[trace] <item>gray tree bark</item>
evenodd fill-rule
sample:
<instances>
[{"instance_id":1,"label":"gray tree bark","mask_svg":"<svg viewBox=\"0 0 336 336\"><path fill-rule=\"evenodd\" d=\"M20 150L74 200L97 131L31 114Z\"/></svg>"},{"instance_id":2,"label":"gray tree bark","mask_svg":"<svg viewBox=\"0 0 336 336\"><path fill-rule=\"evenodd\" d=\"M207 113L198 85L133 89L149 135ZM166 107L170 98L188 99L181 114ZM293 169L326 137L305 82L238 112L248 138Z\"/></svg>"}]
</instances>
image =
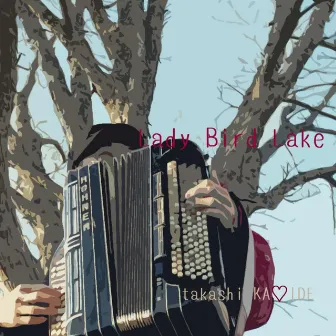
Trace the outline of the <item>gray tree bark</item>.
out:
<instances>
[{"instance_id":1,"label":"gray tree bark","mask_svg":"<svg viewBox=\"0 0 336 336\"><path fill-rule=\"evenodd\" d=\"M21 282L28 283L34 283L43 279L43 272L37 261L32 256L29 251L22 235L22 231L16 216L14 207L10 197L10 185L8 173L8 164L9 158L7 138L10 126L10 119L14 104L14 99L16 91L17 40L16 13L15 1L10 1L0 0L0 6L1 10L0 15L0 29L2 33L0 35L0 281L4 281L9 288Z\"/></svg>"}]
</instances>

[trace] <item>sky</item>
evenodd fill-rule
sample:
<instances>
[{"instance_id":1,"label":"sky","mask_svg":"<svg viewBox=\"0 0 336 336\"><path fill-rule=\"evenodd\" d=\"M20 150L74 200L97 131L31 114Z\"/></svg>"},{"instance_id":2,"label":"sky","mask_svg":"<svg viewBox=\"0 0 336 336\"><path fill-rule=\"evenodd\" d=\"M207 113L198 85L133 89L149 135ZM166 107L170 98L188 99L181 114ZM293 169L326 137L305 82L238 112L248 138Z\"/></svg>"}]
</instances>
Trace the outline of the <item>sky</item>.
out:
<instances>
[{"instance_id":1,"label":"sky","mask_svg":"<svg viewBox=\"0 0 336 336\"><path fill-rule=\"evenodd\" d=\"M171 135L172 129L176 129L176 134L190 134L190 139L196 141L205 152L214 155L214 149L204 146L207 127L216 127L220 130L228 126L235 116L236 109L227 110L227 105L218 99L219 93L218 88L226 82L233 84L238 82L243 91L249 86L260 57L261 48L267 43L268 23L272 20L274 7L271 0L242 0L238 2L207 0L206 4L199 0L171 1L168 8L170 13L163 35L163 47L150 119L152 133L158 132L165 136ZM264 327L245 333L250 336L302 336L330 336L336 328L336 311L333 306L336 299L336 289L334 285L336 274L332 263L336 248L336 237L334 233L332 196L334 192L324 180L316 180L295 193L288 201L283 201L274 211L258 211L249 220L252 228L270 242L276 270L275 285L286 286L289 293L302 288L312 293L312 301L301 301L276 303L271 319ZM279 183L283 177L283 168L289 163L292 167L292 174L302 171L335 164L335 136L326 136L322 149L280 149L268 163L263 166L260 187L265 190ZM54 107L41 71L29 101L29 107L35 123L48 120L39 127L51 137L63 141L63 135L54 112ZM93 97L94 123L110 122L98 97ZM320 49L308 63L307 68L323 67L330 62L324 59L330 52ZM95 47L100 61L112 65L94 34L89 34L88 39ZM268 124L262 141L267 140L279 125L279 113L275 112ZM234 105L240 105L241 95L235 91L224 89L223 99ZM321 100L320 96L311 94L325 91L318 89L300 97L306 102L317 105ZM322 81L318 75L305 76L306 72L297 85L309 85ZM52 159L57 155L49 148L43 148L46 155L45 165L48 171L53 170ZM66 51L58 45L56 51L63 68L67 73ZM335 81L335 64L331 64L322 80ZM21 65L29 65L32 56L22 43L18 46L26 51ZM318 126L335 128L336 124L324 118L318 118ZM59 16L57 0L45 2ZM62 175L56 173L55 180L62 185L64 179ZM290 300L292 295L287 293L283 300ZM331 23L326 33L333 34ZM330 113L336 114L334 109L326 109ZM29 232L29 225L25 223L25 230ZM111 18L116 15L110 11ZM314 196L305 198L309 194Z\"/></svg>"}]
</instances>

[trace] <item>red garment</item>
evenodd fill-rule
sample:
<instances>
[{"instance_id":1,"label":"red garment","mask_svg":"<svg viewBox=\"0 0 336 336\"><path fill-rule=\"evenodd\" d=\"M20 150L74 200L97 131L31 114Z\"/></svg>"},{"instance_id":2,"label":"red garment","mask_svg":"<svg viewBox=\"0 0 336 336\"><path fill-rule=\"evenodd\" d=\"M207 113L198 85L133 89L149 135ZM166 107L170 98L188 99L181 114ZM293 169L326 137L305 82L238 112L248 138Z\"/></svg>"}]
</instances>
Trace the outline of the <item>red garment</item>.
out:
<instances>
[{"instance_id":1,"label":"red garment","mask_svg":"<svg viewBox=\"0 0 336 336\"><path fill-rule=\"evenodd\" d=\"M246 331L258 328L266 324L270 318L273 308L274 302L272 292L273 292L275 269L270 247L266 240L256 232L252 231L254 240L255 262L254 292L251 310L246 323L245 330Z\"/></svg>"}]
</instances>

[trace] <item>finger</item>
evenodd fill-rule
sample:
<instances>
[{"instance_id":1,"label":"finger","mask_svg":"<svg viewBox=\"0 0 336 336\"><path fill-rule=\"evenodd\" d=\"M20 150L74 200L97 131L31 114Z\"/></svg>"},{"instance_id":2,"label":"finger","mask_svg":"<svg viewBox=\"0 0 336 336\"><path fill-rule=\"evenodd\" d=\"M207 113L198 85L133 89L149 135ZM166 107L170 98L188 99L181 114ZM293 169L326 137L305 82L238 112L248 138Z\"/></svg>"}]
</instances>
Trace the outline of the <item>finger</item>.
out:
<instances>
[{"instance_id":1,"label":"finger","mask_svg":"<svg viewBox=\"0 0 336 336\"><path fill-rule=\"evenodd\" d=\"M230 200L230 196L228 190L221 186L208 179L201 182L201 183L194 187L189 190L186 194L186 198L188 199L197 195L198 196L206 196L219 197L226 201Z\"/></svg>"},{"instance_id":2,"label":"finger","mask_svg":"<svg viewBox=\"0 0 336 336\"><path fill-rule=\"evenodd\" d=\"M217 209L219 212L223 214L223 218L227 219L235 215L235 210L233 206L228 206L224 204L214 197L202 198L195 197L194 200L194 207L204 212L203 209L211 208L212 209Z\"/></svg>"},{"instance_id":3,"label":"finger","mask_svg":"<svg viewBox=\"0 0 336 336\"><path fill-rule=\"evenodd\" d=\"M31 304L40 303L45 303L49 305L49 306L58 307L61 305L61 298L38 291L39 292L34 292L27 294L22 295L19 299L18 301L22 303L27 303Z\"/></svg>"},{"instance_id":4,"label":"finger","mask_svg":"<svg viewBox=\"0 0 336 336\"><path fill-rule=\"evenodd\" d=\"M233 204L231 203L228 205L224 203L219 201L217 198L213 197L201 198L195 197L194 200L194 206L198 207L199 206L203 206L216 208L220 210L226 214L226 216L234 216L235 214L235 209Z\"/></svg>"},{"instance_id":5,"label":"finger","mask_svg":"<svg viewBox=\"0 0 336 336\"><path fill-rule=\"evenodd\" d=\"M207 193L211 191L214 185L214 184L211 180L207 179L202 181L194 187L188 190L185 196L187 198L193 197L194 196L198 193L202 192L203 193Z\"/></svg>"},{"instance_id":6,"label":"finger","mask_svg":"<svg viewBox=\"0 0 336 336\"><path fill-rule=\"evenodd\" d=\"M19 291L23 293L30 293L39 291L40 292L55 296L60 296L61 294L59 290L52 288L42 284L36 284L32 285L22 285L18 286Z\"/></svg>"},{"instance_id":7,"label":"finger","mask_svg":"<svg viewBox=\"0 0 336 336\"><path fill-rule=\"evenodd\" d=\"M46 317L32 316L19 316L18 318L18 322L16 322L20 325L35 325L43 323L48 319Z\"/></svg>"},{"instance_id":8,"label":"finger","mask_svg":"<svg viewBox=\"0 0 336 336\"><path fill-rule=\"evenodd\" d=\"M18 315L56 315L57 313L57 309L54 307L43 307L31 305L22 305L16 309Z\"/></svg>"}]
</instances>

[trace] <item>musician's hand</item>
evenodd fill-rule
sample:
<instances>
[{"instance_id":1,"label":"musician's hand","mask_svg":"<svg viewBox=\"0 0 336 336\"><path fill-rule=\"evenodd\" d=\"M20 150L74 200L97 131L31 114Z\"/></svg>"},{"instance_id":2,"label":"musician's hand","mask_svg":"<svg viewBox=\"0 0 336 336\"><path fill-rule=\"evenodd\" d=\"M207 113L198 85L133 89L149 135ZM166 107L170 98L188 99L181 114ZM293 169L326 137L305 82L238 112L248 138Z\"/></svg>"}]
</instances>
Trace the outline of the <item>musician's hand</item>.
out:
<instances>
[{"instance_id":1,"label":"musician's hand","mask_svg":"<svg viewBox=\"0 0 336 336\"><path fill-rule=\"evenodd\" d=\"M43 323L48 319L44 316L55 315L57 312L57 307L60 307L61 303L60 297L61 293L44 285L18 285L13 291L5 293L0 299L0 326L7 328L16 327L22 325L34 325ZM45 307L38 306L37 304L43 304Z\"/></svg>"},{"instance_id":2,"label":"musician's hand","mask_svg":"<svg viewBox=\"0 0 336 336\"><path fill-rule=\"evenodd\" d=\"M216 217L220 220L224 227L233 231L238 224L236 207L228 191L225 187L220 185L219 182L215 182L212 180L208 179L204 180L196 186L187 191L185 196L188 203L199 211L210 216Z\"/></svg>"}]
</instances>

